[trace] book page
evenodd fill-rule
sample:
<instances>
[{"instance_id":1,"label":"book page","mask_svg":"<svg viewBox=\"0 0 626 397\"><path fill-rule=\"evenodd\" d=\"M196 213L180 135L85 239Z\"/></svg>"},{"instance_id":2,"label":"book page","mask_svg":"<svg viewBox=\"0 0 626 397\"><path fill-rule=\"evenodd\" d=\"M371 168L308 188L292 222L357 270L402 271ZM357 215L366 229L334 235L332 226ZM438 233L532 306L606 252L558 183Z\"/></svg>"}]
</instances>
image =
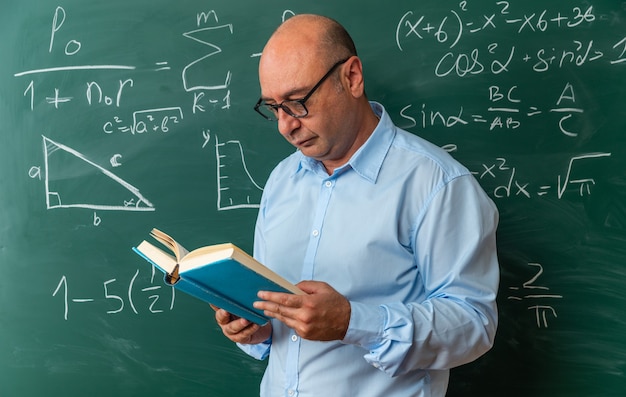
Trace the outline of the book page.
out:
<instances>
[{"instance_id":1,"label":"book page","mask_svg":"<svg viewBox=\"0 0 626 397\"><path fill-rule=\"evenodd\" d=\"M153 228L150 234L151 236L171 250L175 254L177 262L181 263L180 262L184 256L188 254L188 250L187 250L170 236L167 234L155 228Z\"/></svg>"},{"instance_id":2,"label":"book page","mask_svg":"<svg viewBox=\"0 0 626 397\"><path fill-rule=\"evenodd\" d=\"M139 252L140 253L153 264L162 270L164 273L169 274L174 271L177 263L175 258L159 248L144 240L136 247Z\"/></svg>"}]
</instances>

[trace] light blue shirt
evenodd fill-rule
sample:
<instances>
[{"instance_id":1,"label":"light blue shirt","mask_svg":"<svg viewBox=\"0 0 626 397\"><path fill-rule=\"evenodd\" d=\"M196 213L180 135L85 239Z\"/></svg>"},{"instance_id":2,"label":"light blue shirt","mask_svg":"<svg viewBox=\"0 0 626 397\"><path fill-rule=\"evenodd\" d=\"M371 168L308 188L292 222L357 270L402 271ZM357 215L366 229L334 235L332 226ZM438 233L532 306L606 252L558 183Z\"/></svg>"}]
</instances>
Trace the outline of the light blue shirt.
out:
<instances>
[{"instance_id":1,"label":"light blue shirt","mask_svg":"<svg viewBox=\"0 0 626 397\"><path fill-rule=\"evenodd\" d=\"M496 295L499 279L495 234L498 218L497 209L470 173L443 150L395 126L382 106L372 101L372 106L381 120L368 140L348 162L329 176L321 164L296 152L281 162L271 174L264 190L255 233L255 257L292 282L315 280L326 282L350 300L351 308L349 328L343 341L321 342L304 340L281 323L273 320L273 335L266 343L239 346L254 358L269 360L261 385L261 397L445 396L450 368L472 361L492 347L497 325Z\"/></svg>"}]
</instances>

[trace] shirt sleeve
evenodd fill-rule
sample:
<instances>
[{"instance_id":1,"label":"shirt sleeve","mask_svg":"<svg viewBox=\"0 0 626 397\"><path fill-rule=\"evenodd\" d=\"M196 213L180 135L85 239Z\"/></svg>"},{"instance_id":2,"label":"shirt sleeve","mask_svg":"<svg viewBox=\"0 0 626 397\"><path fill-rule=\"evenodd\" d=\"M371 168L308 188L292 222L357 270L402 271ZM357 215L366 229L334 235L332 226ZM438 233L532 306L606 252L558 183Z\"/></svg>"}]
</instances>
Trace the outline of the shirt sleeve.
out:
<instances>
[{"instance_id":1,"label":"shirt sleeve","mask_svg":"<svg viewBox=\"0 0 626 397\"><path fill-rule=\"evenodd\" d=\"M243 344L237 343L237 346L244 352L254 358L258 360L263 360L268 357L271 349L271 337L270 339L262 343L252 345L248 344Z\"/></svg>"},{"instance_id":2,"label":"shirt sleeve","mask_svg":"<svg viewBox=\"0 0 626 397\"><path fill-rule=\"evenodd\" d=\"M499 282L499 268L497 260L495 233L499 216L496 208L472 175L464 175L451 180L434 193L431 202L416 221L413 254L420 277L426 291L426 298L419 302L393 302L381 305L374 305L351 302L352 311L349 327L343 342L361 346L367 351L364 357L371 365L393 376L403 374L418 369L447 369L473 361L492 347L497 325L497 309L495 300Z\"/></svg>"}]
</instances>

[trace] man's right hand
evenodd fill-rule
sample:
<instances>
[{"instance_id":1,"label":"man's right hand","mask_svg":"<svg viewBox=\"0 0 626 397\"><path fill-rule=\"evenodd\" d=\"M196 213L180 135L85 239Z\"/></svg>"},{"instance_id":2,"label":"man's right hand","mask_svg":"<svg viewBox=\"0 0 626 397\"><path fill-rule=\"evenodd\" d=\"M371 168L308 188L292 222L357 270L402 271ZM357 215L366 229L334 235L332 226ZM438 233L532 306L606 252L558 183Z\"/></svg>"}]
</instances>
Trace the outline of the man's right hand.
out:
<instances>
[{"instance_id":1,"label":"man's right hand","mask_svg":"<svg viewBox=\"0 0 626 397\"><path fill-rule=\"evenodd\" d=\"M211 306L215 311L215 318L223 333L227 338L234 342L244 344L255 344L263 342L270 338L272 331L272 327L270 322L262 326L251 322L243 318L236 317L227 311L212 305Z\"/></svg>"}]
</instances>

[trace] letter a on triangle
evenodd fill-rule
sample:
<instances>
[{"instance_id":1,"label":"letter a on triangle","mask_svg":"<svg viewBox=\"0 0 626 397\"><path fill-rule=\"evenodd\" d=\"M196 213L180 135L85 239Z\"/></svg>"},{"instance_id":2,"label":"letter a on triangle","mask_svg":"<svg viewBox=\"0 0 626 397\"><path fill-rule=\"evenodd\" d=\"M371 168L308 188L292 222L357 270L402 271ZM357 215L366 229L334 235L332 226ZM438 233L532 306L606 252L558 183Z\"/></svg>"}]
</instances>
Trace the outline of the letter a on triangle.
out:
<instances>
[{"instance_id":1,"label":"letter a on triangle","mask_svg":"<svg viewBox=\"0 0 626 397\"><path fill-rule=\"evenodd\" d=\"M48 209L65 208L85 208L101 210L132 211L155 211L154 206L146 198L142 196L138 189L103 167L88 159L81 153L67 146L63 145L43 136L43 141L45 168L45 177L46 203Z\"/></svg>"}]
</instances>

